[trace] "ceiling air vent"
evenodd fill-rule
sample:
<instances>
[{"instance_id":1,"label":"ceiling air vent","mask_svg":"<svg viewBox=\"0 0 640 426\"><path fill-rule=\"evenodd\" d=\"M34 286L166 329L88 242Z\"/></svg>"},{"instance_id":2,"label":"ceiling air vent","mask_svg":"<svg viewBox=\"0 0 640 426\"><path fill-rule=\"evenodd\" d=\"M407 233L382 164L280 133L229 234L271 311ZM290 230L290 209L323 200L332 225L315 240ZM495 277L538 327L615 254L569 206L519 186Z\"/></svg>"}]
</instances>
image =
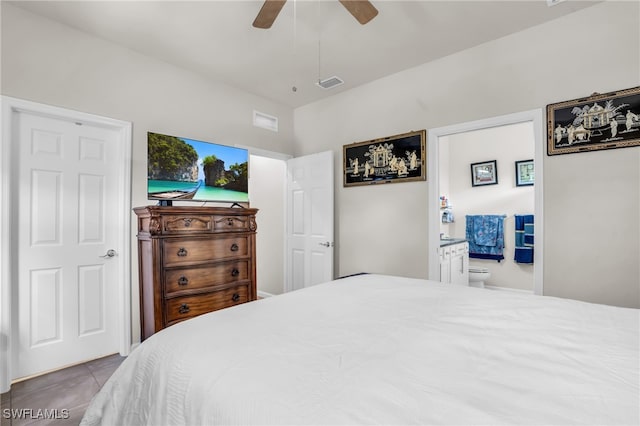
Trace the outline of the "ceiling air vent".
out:
<instances>
[{"instance_id":1,"label":"ceiling air vent","mask_svg":"<svg viewBox=\"0 0 640 426\"><path fill-rule=\"evenodd\" d=\"M323 80L319 80L316 84L320 87L324 89L329 89L342 84L345 82L339 78L340 77L334 76Z\"/></svg>"}]
</instances>

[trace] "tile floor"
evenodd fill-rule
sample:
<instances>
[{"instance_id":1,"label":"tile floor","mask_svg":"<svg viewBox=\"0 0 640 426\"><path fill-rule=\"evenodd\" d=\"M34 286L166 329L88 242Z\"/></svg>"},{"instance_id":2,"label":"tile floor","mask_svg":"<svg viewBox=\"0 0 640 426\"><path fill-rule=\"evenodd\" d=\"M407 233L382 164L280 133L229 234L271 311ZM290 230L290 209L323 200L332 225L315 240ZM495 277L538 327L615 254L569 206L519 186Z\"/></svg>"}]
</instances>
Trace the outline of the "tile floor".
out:
<instances>
[{"instance_id":1,"label":"tile floor","mask_svg":"<svg viewBox=\"0 0 640 426\"><path fill-rule=\"evenodd\" d=\"M30 425L37 426L52 425L57 426L78 425L90 401L106 381L125 358L117 354L94 360L13 384L10 391L1 395L0 426L17 426ZM38 410L46 410L58 415L58 419L50 420L38 419Z\"/></svg>"}]
</instances>

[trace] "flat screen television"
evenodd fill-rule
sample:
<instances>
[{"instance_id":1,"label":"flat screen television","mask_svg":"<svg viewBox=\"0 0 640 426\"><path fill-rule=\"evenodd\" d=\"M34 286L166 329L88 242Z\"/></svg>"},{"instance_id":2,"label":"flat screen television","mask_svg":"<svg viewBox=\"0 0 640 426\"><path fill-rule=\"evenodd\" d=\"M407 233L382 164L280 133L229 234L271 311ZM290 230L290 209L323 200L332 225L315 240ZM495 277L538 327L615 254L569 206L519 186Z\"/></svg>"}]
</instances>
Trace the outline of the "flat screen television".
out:
<instances>
[{"instance_id":1,"label":"flat screen television","mask_svg":"<svg viewBox=\"0 0 640 426\"><path fill-rule=\"evenodd\" d=\"M147 139L148 166L147 187L149 200L157 200L159 205L171 205L175 201L247 203L249 199L248 186L248 176L249 154L247 149L156 133L148 132Z\"/></svg>"}]
</instances>

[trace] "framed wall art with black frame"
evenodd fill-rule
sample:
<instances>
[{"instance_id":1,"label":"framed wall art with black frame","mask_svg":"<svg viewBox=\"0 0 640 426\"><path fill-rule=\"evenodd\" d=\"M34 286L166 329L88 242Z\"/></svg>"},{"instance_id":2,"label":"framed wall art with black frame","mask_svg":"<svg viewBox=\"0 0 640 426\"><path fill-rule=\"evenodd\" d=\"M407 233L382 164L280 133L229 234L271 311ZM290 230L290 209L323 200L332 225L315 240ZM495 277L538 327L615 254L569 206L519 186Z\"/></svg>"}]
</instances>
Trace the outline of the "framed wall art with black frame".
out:
<instances>
[{"instance_id":1,"label":"framed wall art with black frame","mask_svg":"<svg viewBox=\"0 0 640 426\"><path fill-rule=\"evenodd\" d=\"M426 130L420 130L382 138L350 144L343 147L343 167L344 187L385 183L393 183L426 180Z\"/></svg>"},{"instance_id":2,"label":"framed wall art with black frame","mask_svg":"<svg viewBox=\"0 0 640 426\"><path fill-rule=\"evenodd\" d=\"M527 186L534 185L534 159L529 160L515 161L515 166L516 186Z\"/></svg>"},{"instance_id":3,"label":"framed wall art with black frame","mask_svg":"<svg viewBox=\"0 0 640 426\"><path fill-rule=\"evenodd\" d=\"M586 98L578 99L547 105L547 155L565 154L636 146L640 145L640 87L636 87L604 94L594 94Z\"/></svg>"},{"instance_id":4,"label":"framed wall art with black frame","mask_svg":"<svg viewBox=\"0 0 640 426\"><path fill-rule=\"evenodd\" d=\"M488 161L477 163L473 163L470 165L471 169L471 176L472 186L474 187L478 186L493 185L498 183L497 160Z\"/></svg>"}]
</instances>

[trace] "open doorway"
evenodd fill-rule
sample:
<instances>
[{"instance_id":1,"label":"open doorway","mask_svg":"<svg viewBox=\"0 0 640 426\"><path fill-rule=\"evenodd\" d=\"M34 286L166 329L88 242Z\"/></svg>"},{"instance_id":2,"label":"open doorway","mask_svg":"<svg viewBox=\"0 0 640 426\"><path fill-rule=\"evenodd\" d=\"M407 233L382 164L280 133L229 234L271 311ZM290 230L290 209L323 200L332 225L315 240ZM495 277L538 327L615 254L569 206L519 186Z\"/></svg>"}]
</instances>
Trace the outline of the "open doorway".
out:
<instances>
[{"instance_id":1,"label":"open doorway","mask_svg":"<svg viewBox=\"0 0 640 426\"><path fill-rule=\"evenodd\" d=\"M535 231L535 252L533 270L533 293L538 294L543 294L542 272L543 252L543 214L543 202L542 198L543 178L542 160L544 153L542 110L529 111L465 123L429 130L428 135L428 166L429 194L428 198L429 240L428 245L429 279L439 281L439 260L438 253L440 242L440 226L441 222L440 209L440 194L441 182L439 158L440 154L440 139L468 132L494 128L522 123L528 123L533 134L534 146L534 163L539 165L535 171L534 199Z\"/></svg>"},{"instance_id":2,"label":"open doorway","mask_svg":"<svg viewBox=\"0 0 640 426\"><path fill-rule=\"evenodd\" d=\"M467 239L471 228L467 216L480 215L492 215L503 216L504 260L497 262L491 259L475 258L470 254L469 269L487 270L487 278L483 283L484 287L493 288L520 290L532 293L534 288L532 247L524 245L516 251L516 215L519 224L524 225L524 218L534 214L534 185L516 181L516 162L533 161L535 147L532 122L517 123L443 136L439 137L439 189L442 217L440 225L440 233L444 238ZM476 171L489 164L496 167L495 180L489 180L487 185L473 180L470 164L476 164ZM518 242L524 239L524 228Z\"/></svg>"},{"instance_id":3,"label":"open doorway","mask_svg":"<svg viewBox=\"0 0 640 426\"><path fill-rule=\"evenodd\" d=\"M259 209L257 217L258 229L256 240L257 274L258 297L268 297L333 279L333 249L334 245L333 228L333 153L330 151L293 158L287 155L270 152L248 147L251 155L249 187L251 207Z\"/></svg>"},{"instance_id":4,"label":"open doorway","mask_svg":"<svg viewBox=\"0 0 640 426\"><path fill-rule=\"evenodd\" d=\"M267 297L284 293L285 273L285 223L286 201L286 161L291 156L250 148L250 169L249 190L251 207L260 209L257 216L258 231L256 235L257 280L257 292L259 297Z\"/></svg>"}]
</instances>

